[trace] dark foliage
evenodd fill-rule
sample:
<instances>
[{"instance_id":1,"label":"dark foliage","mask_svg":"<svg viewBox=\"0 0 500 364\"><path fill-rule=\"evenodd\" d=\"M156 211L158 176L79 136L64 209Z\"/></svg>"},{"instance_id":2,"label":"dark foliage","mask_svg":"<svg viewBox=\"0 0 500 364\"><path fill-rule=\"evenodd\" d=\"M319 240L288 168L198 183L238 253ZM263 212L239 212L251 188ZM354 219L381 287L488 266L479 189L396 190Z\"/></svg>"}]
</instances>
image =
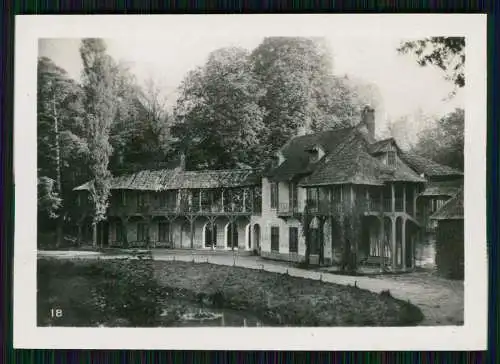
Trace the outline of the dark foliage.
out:
<instances>
[{"instance_id":1,"label":"dark foliage","mask_svg":"<svg viewBox=\"0 0 500 364\"><path fill-rule=\"evenodd\" d=\"M135 326L154 326L159 320L161 304L165 296L154 278L154 270L151 260L144 259L134 260L128 259L118 260L76 261L65 261L45 259L39 259L38 264L38 325L65 326L96 326L102 324L106 325ZM60 319L51 317L50 310L56 308L63 309L63 315Z\"/></svg>"}]
</instances>

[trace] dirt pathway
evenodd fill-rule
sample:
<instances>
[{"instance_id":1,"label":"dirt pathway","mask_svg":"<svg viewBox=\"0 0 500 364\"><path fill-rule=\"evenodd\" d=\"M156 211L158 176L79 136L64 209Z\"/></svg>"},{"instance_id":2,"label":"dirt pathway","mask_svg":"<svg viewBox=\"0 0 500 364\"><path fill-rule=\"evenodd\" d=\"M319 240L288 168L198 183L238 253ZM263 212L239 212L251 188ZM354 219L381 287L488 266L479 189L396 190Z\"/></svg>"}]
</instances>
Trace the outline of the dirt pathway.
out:
<instances>
[{"instance_id":1,"label":"dirt pathway","mask_svg":"<svg viewBox=\"0 0 500 364\"><path fill-rule=\"evenodd\" d=\"M153 250L153 256L154 260L168 261L173 260L203 262L221 265L232 265L252 269L261 269L271 272L284 273L303 278L319 280L344 285L354 285L375 293L379 293L384 290L389 290L393 297L413 303L421 309L425 317L420 325L463 325L464 286L462 281L452 281L437 277L432 274L423 272L408 273L403 275L370 277L366 276L349 276L306 270L292 267L283 262L277 262L263 259L257 256L244 255L235 257L230 253L222 253L161 250ZM38 256L47 256L59 258L86 258L113 259L130 256L125 254L105 254L93 252L47 251L40 251Z\"/></svg>"}]
</instances>

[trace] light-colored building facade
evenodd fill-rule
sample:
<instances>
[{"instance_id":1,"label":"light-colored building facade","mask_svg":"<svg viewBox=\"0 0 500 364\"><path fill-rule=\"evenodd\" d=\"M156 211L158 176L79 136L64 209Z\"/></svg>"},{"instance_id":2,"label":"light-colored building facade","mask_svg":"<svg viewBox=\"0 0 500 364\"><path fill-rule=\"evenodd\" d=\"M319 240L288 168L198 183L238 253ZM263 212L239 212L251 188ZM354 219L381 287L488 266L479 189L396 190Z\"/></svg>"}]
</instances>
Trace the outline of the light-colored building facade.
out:
<instances>
[{"instance_id":1,"label":"light-colored building facade","mask_svg":"<svg viewBox=\"0 0 500 364\"><path fill-rule=\"evenodd\" d=\"M375 139L373 110L366 107L363 119L357 126L298 136L292 139L279 150L271 167L263 171L247 170L209 171L186 171L182 168L154 171L143 171L130 175L115 177L112 183L112 193L107 221L100 226L98 233L102 244L197 249L227 249L254 250L264 258L300 262L308 255L311 263L331 264L342 262L348 250L359 263L374 264L404 271L415 267L415 244L431 229L428 217L458 190L463 182L462 172L402 151L392 138L379 141ZM82 205L79 221L79 235L82 240L89 239L89 225L90 217ZM88 183L75 189L80 195L80 204L84 201Z\"/></svg>"}]
</instances>

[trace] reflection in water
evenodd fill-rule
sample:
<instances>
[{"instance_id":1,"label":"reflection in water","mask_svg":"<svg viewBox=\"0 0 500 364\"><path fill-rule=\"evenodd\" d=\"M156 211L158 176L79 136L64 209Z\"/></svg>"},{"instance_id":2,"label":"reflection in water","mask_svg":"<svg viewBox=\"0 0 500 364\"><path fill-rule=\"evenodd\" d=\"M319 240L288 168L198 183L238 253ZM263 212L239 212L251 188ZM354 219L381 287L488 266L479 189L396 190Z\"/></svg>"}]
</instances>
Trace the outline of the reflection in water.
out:
<instances>
[{"instance_id":1,"label":"reflection in water","mask_svg":"<svg viewBox=\"0 0 500 364\"><path fill-rule=\"evenodd\" d=\"M212 327L216 326L229 327L257 327L262 326L262 321L258 319L254 316L246 313L246 312L227 309L219 309L204 307L192 307L173 326L182 327L204 327L208 326Z\"/></svg>"}]
</instances>

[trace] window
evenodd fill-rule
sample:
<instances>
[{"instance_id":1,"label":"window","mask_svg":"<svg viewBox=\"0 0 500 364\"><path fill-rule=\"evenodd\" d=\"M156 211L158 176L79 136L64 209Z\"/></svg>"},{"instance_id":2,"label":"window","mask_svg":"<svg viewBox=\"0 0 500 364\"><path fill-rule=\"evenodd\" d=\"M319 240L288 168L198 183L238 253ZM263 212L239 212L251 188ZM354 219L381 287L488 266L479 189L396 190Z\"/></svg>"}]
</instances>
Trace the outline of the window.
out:
<instances>
[{"instance_id":1,"label":"window","mask_svg":"<svg viewBox=\"0 0 500 364\"><path fill-rule=\"evenodd\" d=\"M79 192L76 197L76 204L77 206L81 206L81 195Z\"/></svg>"},{"instance_id":2,"label":"window","mask_svg":"<svg viewBox=\"0 0 500 364\"><path fill-rule=\"evenodd\" d=\"M271 209L276 209L278 204L278 184L273 182L270 186L270 197Z\"/></svg>"},{"instance_id":3,"label":"window","mask_svg":"<svg viewBox=\"0 0 500 364\"><path fill-rule=\"evenodd\" d=\"M165 192L161 192L159 195L159 206L162 207L166 207L167 205L167 194Z\"/></svg>"},{"instance_id":4,"label":"window","mask_svg":"<svg viewBox=\"0 0 500 364\"><path fill-rule=\"evenodd\" d=\"M309 208L316 208L318 207L319 195L319 189L317 188L308 188L307 191L307 199L306 203L307 203Z\"/></svg>"},{"instance_id":5,"label":"window","mask_svg":"<svg viewBox=\"0 0 500 364\"><path fill-rule=\"evenodd\" d=\"M274 252L279 252L279 227L271 227L271 251Z\"/></svg>"},{"instance_id":6,"label":"window","mask_svg":"<svg viewBox=\"0 0 500 364\"><path fill-rule=\"evenodd\" d=\"M296 227L289 227L289 252L292 253L298 253L298 228Z\"/></svg>"},{"instance_id":7,"label":"window","mask_svg":"<svg viewBox=\"0 0 500 364\"><path fill-rule=\"evenodd\" d=\"M387 157L388 162L387 164L392 167L395 167L396 165L396 152L394 151L389 151Z\"/></svg>"},{"instance_id":8,"label":"window","mask_svg":"<svg viewBox=\"0 0 500 364\"><path fill-rule=\"evenodd\" d=\"M137 206L140 207L145 207L148 203L148 198L147 194L143 193L138 193L137 196Z\"/></svg>"},{"instance_id":9,"label":"window","mask_svg":"<svg viewBox=\"0 0 500 364\"><path fill-rule=\"evenodd\" d=\"M147 237L147 225L144 223L138 223L137 226L137 241L146 241Z\"/></svg>"},{"instance_id":10,"label":"window","mask_svg":"<svg viewBox=\"0 0 500 364\"><path fill-rule=\"evenodd\" d=\"M174 191L167 191L166 194L166 206L170 208L175 208L177 205L177 191L173 190Z\"/></svg>"},{"instance_id":11,"label":"window","mask_svg":"<svg viewBox=\"0 0 500 364\"><path fill-rule=\"evenodd\" d=\"M199 190L193 190L192 193L191 201L191 205L195 211L199 210L200 206L200 195L201 191Z\"/></svg>"},{"instance_id":12,"label":"window","mask_svg":"<svg viewBox=\"0 0 500 364\"><path fill-rule=\"evenodd\" d=\"M115 226L115 241L120 242L122 241L123 235L123 226L121 222L117 222Z\"/></svg>"},{"instance_id":13,"label":"window","mask_svg":"<svg viewBox=\"0 0 500 364\"><path fill-rule=\"evenodd\" d=\"M169 223L165 222L160 222L158 225L158 240L162 242L166 242L170 240L169 235L170 237L170 227Z\"/></svg>"},{"instance_id":14,"label":"window","mask_svg":"<svg viewBox=\"0 0 500 364\"><path fill-rule=\"evenodd\" d=\"M297 187L296 183L290 183L289 190L289 200L290 208L296 208L298 203L298 194Z\"/></svg>"}]
</instances>

